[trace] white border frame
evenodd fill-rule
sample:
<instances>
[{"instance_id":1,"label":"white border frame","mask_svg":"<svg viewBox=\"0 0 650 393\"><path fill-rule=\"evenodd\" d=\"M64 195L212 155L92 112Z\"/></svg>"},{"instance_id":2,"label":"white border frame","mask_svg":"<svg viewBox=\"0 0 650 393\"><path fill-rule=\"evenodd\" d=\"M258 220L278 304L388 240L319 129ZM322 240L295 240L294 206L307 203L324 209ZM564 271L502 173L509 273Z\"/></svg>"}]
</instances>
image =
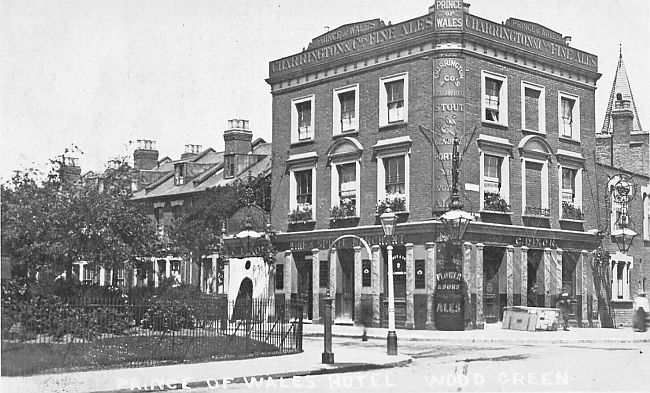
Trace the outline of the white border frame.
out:
<instances>
[{"instance_id":1,"label":"white border frame","mask_svg":"<svg viewBox=\"0 0 650 393\"><path fill-rule=\"evenodd\" d=\"M383 127L395 124L406 123L408 122L408 91L409 93L408 84L408 72L381 78L379 81L379 127ZM404 79L404 115L402 120L388 123L388 119L387 94L385 86L388 83L392 82Z\"/></svg>"},{"instance_id":2,"label":"white border frame","mask_svg":"<svg viewBox=\"0 0 650 393\"><path fill-rule=\"evenodd\" d=\"M521 127L524 131L537 133L542 134L547 134L546 128L545 113L545 87L540 85L535 84L525 81L521 81ZM538 102L538 130L532 130L526 127L525 97L525 91L527 88L533 90L538 91L540 94Z\"/></svg>"},{"instance_id":3,"label":"white border frame","mask_svg":"<svg viewBox=\"0 0 650 393\"><path fill-rule=\"evenodd\" d=\"M576 95L561 91L558 91L558 107L557 111L558 121L558 138L570 140L580 142L581 140L580 136L581 132L581 124L580 97ZM573 112L572 136L570 137L563 135L562 124L562 98L570 99L574 101Z\"/></svg>"},{"instance_id":4,"label":"white border frame","mask_svg":"<svg viewBox=\"0 0 650 393\"><path fill-rule=\"evenodd\" d=\"M481 121L490 124L494 124L508 127L508 80L507 76L498 74L484 70L481 70L481 94L480 98L481 102ZM485 81L487 78L501 81L502 85L499 93L499 101L500 105L499 112L500 119L498 122L486 119L485 114L486 107L485 102Z\"/></svg>"},{"instance_id":5,"label":"white border frame","mask_svg":"<svg viewBox=\"0 0 650 393\"><path fill-rule=\"evenodd\" d=\"M310 95L297 98L291 100L291 143L296 143L308 141L315 139L316 132L315 121L315 95ZM308 100L311 104L311 120L312 134L311 138L301 140L299 139L298 124L298 113L296 105L301 103L308 102Z\"/></svg>"},{"instance_id":6,"label":"white border frame","mask_svg":"<svg viewBox=\"0 0 650 393\"><path fill-rule=\"evenodd\" d=\"M333 118L332 123L333 135L338 135L351 133L359 130L359 84L333 89ZM343 131L340 126L341 118L341 102L338 96L351 91L355 92L355 126L351 129Z\"/></svg>"}]
</instances>

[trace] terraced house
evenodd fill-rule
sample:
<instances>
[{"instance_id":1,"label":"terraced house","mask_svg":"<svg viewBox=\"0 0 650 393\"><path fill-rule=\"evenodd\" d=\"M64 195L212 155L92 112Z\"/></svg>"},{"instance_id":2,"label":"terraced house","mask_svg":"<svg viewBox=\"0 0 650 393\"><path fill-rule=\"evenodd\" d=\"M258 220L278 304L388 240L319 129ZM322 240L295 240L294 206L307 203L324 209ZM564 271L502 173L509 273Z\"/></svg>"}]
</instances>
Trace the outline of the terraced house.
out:
<instances>
[{"instance_id":1,"label":"terraced house","mask_svg":"<svg viewBox=\"0 0 650 393\"><path fill-rule=\"evenodd\" d=\"M573 300L572 321L582 327L599 326L599 279L593 272L595 252L601 243L603 202L597 199L597 188L602 186L596 152L595 95L599 78L598 57L570 45L571 38L538 23L512 18L497 23L472 14L462 1L436 1L426 13L397 24L374 18L341 26L313 39L301 52L269 62L269 83L273 99L272 187L277 194L272 212L276 249L275 297L304 299L307 317L321 322L324 296L335 296L334 311L336 323L359 322L365 310L371 310L373 326L386 325L388 283L387 246L393 246L393 275L397 325L404 328L435 329L450 314L463 313L464 328L478 328L501 319L505 306L555 307L558 294L568 292ZM460 153L459 192L465 209L476 217L465 232L462 258L457 262L464 299L448 305L440 294L450 285L439 273L442 260L436 253L441 224L435 219L449 209L455 146ZM385 238L378 216L388 207L399 215L395 236Z\"/></svg>"},{"instance_id":2,"label":"terraced house","mask_svg":"<svg viewBox=\"0 0 650 393\"><path fill-rule=\"evenodd\" d=\"M153 140L140 140L134 152L134 167L137 172L133 203L143 203L162 240L166 238L166 232L175 219L181 216L183 209L194 203L194 198L209 188L230 185L237 181L245 181L250 177L265 176L270 173L270 144L259 138L254 141L248 120L233 119L228 121L228 127L223 133L226 149L218 152L211 148L204 149L199 145L187 145L180 159L173 160L168 157L161 158ZM241 272L242 266L229 264L229 258L223 255L223 250L218 250L216 242L213 252L203 257L200 267L186 256L181 256L173 252L174 244L168 244L169 253L162 250L155 256L143 256L151 261L151 267L140 271L108 271L100 267L91 270L85 267L86 263L79 262L79 277L83 282L105 284L113 282L113 274L117 275L117 285L128 287L147 285L157 286L162 279L173 278L177 282L199 285L205 293L228 294L232 275L241 280L247 275ZM224 233L218 232L215 237L232 237L235 233ZM235 288L233 300L238 292ZM101 185L101 176L96 176L99 180Z\"/></svg>"}]
</instances>

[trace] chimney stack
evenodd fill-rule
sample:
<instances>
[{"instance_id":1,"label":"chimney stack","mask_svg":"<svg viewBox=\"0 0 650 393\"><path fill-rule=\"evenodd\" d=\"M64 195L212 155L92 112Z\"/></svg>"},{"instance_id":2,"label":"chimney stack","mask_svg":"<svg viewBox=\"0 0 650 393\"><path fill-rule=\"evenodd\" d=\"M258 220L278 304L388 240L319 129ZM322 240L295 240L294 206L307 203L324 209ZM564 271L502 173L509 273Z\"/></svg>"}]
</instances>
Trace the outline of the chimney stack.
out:
<instances>
[{"instance_id":1,"label":"chimney stack","mask_svg":"<svg viewBox=\"0 0 650 393\"><path fill-rule=\"evenodd\" d=\"M62 179L60 180L64 183L75 183L81 180L81 169L78 163L78 157L62 156L62 160L61 173Z\"/></svg>"},{"instance_id":2,"label":"chimney stack","mask_svg":"<svg viewBox=\"0 0 650 393\"><path fill-rule=\"evenodd\" d=\"M156 148L156 142L151 140L137 140L138 145L136 150L134 150L134 168L137 170L149 170L157 167L158 163L159 154Z\"/></svg>"},{"instance_id":3,"label":"chimney stack","mask_svg":"<svg viewBox=\"0 0 650 393\"><path fill-rule=\"evenodd\" d=\"M181 160L184 160L192 158L197 156L202 150L202 145L188 144L186 144L184 153L181 156Z\"/></svg>"},{"instance_id":4,"label":"chimney stack","mask_svg":"<svg viewBox=\"0 0 650 393\"><path fill-rule=\"evenodd\" d=\"M239 119L228 120L228 128L223 134L225 145L225 155L238 154L249 154L252 150L252 143L251 143L253 135L249 128L249 120Z\"/></svg>"}]
</instances>

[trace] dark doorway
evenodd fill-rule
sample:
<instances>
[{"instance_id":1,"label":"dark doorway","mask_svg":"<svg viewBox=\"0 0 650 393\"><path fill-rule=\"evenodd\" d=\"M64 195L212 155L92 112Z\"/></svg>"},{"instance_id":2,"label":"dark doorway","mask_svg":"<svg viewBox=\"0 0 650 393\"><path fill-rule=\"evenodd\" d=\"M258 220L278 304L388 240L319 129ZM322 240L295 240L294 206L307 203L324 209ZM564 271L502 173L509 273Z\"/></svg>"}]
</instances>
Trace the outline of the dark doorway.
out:
<instances>
[{"instance_id":1,"label":"dark doorway","mask_svg":"<svg viewBox=\"0 0 650 393\"><path fill-rule=\"evenodd\" d=\"M569 322L574 324L574 326L582 323L581 306L581 298L577 296L576 285L576 270L580 256L581 254L568 251L564 251L562 254L562 293L567 293L569 296Z\"/></svg>"},{"instance_id":2,"label":"dark doorway","mask_svg":"<svg viewBox=\"0 0 650 393\"><path fill-rule=\"evenodd\" d=\"M232 320L245 320L249 321L252 316L252 302L253 284L250 278L244 278L241 283L235 303L234 309L232 315Z\"/></svg>"},{"instance_id":3,"label":"dark doorway","mask_svg":"<svg viewBox=\"0 0 650 393\"><path fill-rule=\"evenodd\" d=\"M500 310L499 271L505 251L503 248L491 247L485 247L484 252L483 270L484 284L484 307L485 319L487 323L494 323L501 319Z\"/></svg>"},{"instance_id":4,"label":"dark doorway","mask_svg":"<svg viewBox=\"0 0 650 393\"><path fill-rule=\"evenodd\" d=\"M342 322L352 322L354 319L354 252L350 249L337 249L339 266L337 270L337 276L336 311L336 318Z\"/></svg>"},{"instance_id":5,"label":"dark doorway","mask_svg":"<svg viewBox=\"0 0 650 393\"><path fill-rule=\"evenodd\" d=\"M534 250L532 249L528 251L527 260L527 307L544 307L543 286L539 278L540 276L539 267L543 258L543 250Z\"/></svg>"},{"instance_id":6,"label":"dark doorway","mask_svg":"<svg viewBox=\"0 0 650 393\"><path fill-rule=\"evenodd\" d=\"M310 255L308 260L303 259L297 264L298 274L297 281L297 294L298 300L302 301L304 305L303 310L303 318L311 320L312 318L312 295L313 291L312 274L312 261Z\"/></svg>"}]
</instances>

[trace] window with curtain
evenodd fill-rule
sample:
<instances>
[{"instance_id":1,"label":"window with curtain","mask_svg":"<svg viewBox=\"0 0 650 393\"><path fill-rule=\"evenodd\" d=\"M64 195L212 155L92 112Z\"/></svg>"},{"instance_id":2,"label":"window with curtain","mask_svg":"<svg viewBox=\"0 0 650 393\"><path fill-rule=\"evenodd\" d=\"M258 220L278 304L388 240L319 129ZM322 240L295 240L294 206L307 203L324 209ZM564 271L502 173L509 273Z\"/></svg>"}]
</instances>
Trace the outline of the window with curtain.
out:
<instances>
[{"instance_id":1,"label":"window with curtain","mask_svg":"<svg viewBox=\"0 0 650 393\"><path fill-rule=\"evenodd\" d=\"M561 100L561 111L562 125L561 123L562 131L562 136L573 138L573 109L575 101L568 98L562 97Z\"/></svg>"},{"instance_id":2,"label":"window with curtain","mask_svg":"<svg viewBox=\"0 0 650 393\"><path fill-rule=\"evenodd\" d=\"M497 156L485 155L484 158L484 183L483 185L484 193L499 193L501 186L501 164L502 158Z\"/></svg>"},{"instance_id":3,"label":"window with curtain","mask_svg":"<svg viewBox=\"0 0 650 393\"><path fill-rule=\"evenodd\" d=\"M562 202L574 203L575 199L575 192L576 188L575 185L575 181L577 170L568 168L562 168Z\"/></svg>"},{"instance_id":4,"label":"window with curtain","mask_svg":"<svg viewBox=\"0 0 650 393\"><path fill-rule=\"evenodd\" d=\"M312 169L295 172L297 190L296 191L296 201L298 205L312 204L312 170Z\"/></svg>"},{"instance_id":5,"label":"window with curtain","mask_svg":"<svg viewBox=\"0 0 650 393\"><path fill-rule=\"evenodd\" d=\"M224 162L225 169L224 176L226 179L235 177L235 167L236 159L235 155L229 155L224 157L225 163Z\"/></svg>"},{"instance_id":6,"label":"window with curtain","mask_svg":"<svg viewBox=\"0 0 650 393\"><path fill-rule=\"evenodd\" d=\"M174 175L175 185L179 186L184 184L184 165L180 164L175 166L174 171Z\"/></svg>"},{"instance_id":7,"label":"window with curtain","mask_svg":"<svg viewBox=\"0 0 650 393\"><path fill-rule=\"evenodd\" d=\"M350 91L339 94L340 106L340 111L341 131L347 131L356 129L356 122L355 115L356 111L355 102L355 91Z\"/></svg>"},{"instance_id":8,"label":"window with curtain","mask_svg":"<svg viewBox=\"0 0 650 393\"><path fill-rule=\"evenodd\" d=\"M348 198L356 200L356 164L351 163L349 164L343 164L338 166L339 176L339 194L341 199Z\"/></svg>"},{"instance_id":9,"label":"window with curtain","mask_svg":"<svg viewBox=\"0 0 650 393\"><path fill-rule=\"evenodd\" d=\"M405 194L405 156L400 156L396 157L384 158L385 174L385 188L387 196L398 194Z\"/></svg>"},{"instance_id":10,"label":"window with curtain","mask_svg":"<svg viewBox=\"0 0 650 393\"><path fill-rule=\"evenodd\" d=\"M388 116L388 122L404 121L404 80L397 80L385 84L387 94Z\"/></svg>"},{"instance_id":11,"label":"window with curtain","mask_svg":"<svg viewBox=\"0 0 650 393\"><path fill-rule=\"evenodd\" d=\"M299 140L304 140L312 138L311 109L311 101L304 101L296 104L296 108L298 117L298 134Z\"/></svg>"},{"instance_id":12,"label":"window with curtain","mask_svg":"<svg viewBox=\"0 0 650 393\"><path fill-rule=\"evenodd\" d=\"M502 81L486 78L485 81L485 98L484 96L485 104L485 120L493 121L498 122L499 120L500 95L501 93Z\"/></svg>"}]
</instances>

